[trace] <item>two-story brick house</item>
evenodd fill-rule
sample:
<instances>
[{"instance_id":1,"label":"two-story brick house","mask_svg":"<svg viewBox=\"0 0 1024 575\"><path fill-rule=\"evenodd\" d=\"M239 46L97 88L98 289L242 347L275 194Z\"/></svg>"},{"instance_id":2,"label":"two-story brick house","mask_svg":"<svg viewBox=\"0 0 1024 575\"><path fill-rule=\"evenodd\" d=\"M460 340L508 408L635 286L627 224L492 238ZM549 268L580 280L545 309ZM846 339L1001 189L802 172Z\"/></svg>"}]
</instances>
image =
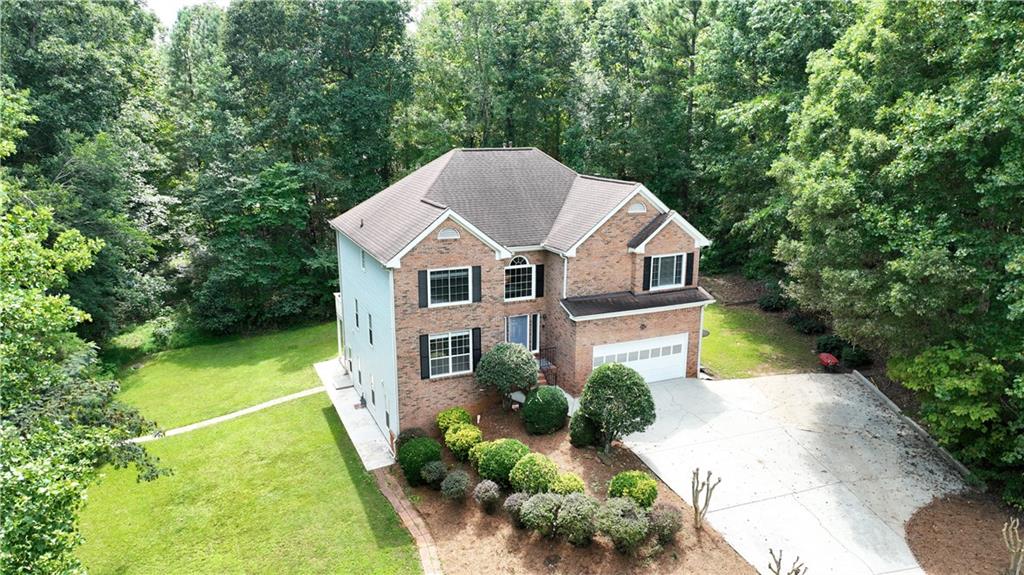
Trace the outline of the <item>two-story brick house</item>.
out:
<instances>
[{"instance_id":1,"label":"two-story brick house","mask_svg":"<svg viewBox=\"0 0 1024 575\"><path fill-rule=\"evenodd\" d=\"M332 221L338 246L340 290L337 296L340 357L381 430L393 439L405 427L429 427L438 410L455 405L478 406L498 399L478 386L472 372L481 354L500 341L519 342L535 353L560 387L577 396L594 366L613 361L633 366L649 381L698 376L703 309L713 299L697 285L700 250L710 241L639 183L580 175L535 148L453 149Z\"/></svg>"}]
</instances>

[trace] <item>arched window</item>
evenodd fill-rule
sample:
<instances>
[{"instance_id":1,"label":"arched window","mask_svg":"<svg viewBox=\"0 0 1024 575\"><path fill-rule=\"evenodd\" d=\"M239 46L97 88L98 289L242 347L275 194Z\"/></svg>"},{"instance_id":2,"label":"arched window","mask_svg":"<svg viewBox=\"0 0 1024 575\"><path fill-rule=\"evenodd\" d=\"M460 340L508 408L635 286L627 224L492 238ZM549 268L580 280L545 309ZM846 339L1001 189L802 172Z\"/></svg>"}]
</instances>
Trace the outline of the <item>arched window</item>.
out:
<instances>
[{"instance_id":1,"label":"arched window","mask_svg":"<svg viewBox=\"0 0 1024 575\"><path fill-rule=\"evenodd\" d=\"M522 266L529 265L529 261L523 256L516 256L510 261L509 267L516 266Z\"/></svg>"},{"instance_id":2,"label":"arched window","mask_svg":"<svg viewBox=\"0 0 1024 575\"><path fill-rule=\"evenodd\" d=\"M438 240L454 240L460 238L460 234L458 230L451 228L443 228L438 234Z\"/></svg>"},{"instance_id":3,"label":"arched window","mask_svg":"<svg viewBox=\"0 0 1024 575\"><path fill-rule=\"evenodd\" d=\"M520 255L513 257L509 264L505 269L505 288L504 290L505 300L530 299L535 297L535 270L536 266L530 264L527 258Z\"/></svg>"},{"instance_id":4,"label":"arched window","mask_svg":"<svg viewBox=\"0 0 1024 575\"><path fill-rule=\"evenodd\" d=\"M636 202L631 204L628 209L628 213L633 214L647 213L647 208L645 204L641 202Z\"/></svg>"}]
</instances>

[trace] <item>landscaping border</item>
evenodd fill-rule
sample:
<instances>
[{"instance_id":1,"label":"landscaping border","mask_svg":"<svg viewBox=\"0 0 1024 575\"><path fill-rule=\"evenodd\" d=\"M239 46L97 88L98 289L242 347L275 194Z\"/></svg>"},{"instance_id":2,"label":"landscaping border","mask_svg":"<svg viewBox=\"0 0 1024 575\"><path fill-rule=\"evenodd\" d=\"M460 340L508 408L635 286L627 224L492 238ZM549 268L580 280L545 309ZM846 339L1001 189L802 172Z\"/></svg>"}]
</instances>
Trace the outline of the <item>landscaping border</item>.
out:
<instances>
[{"instance_id":1,"label":"landscaping border","mask_svg":"<svg viewBox=\"0 0 1024 575\"><path fill-rule=\"evenodd\" d=\"M916 422L906 414L870 380L857 370L852 370L852 374L856 380L869 389L877 396L894 412L910 425L912 429L928 442L932 447L936 449L944 460L949 463L965 480L972 476L970 470L955 458L932 438L929 433Z\"/></svg>"},{"instance_id":2,"label":"landscaping border","mask_svg":"<svg viewBox=\"0 0 1024 575\"><path fill-rule=\"evenodd\" d=\"M405 495L403 490L390 475L388 467L374 469L370 472L376 479L379 489L395 510L401 520L412 536L417 546L424 575L444 575L437 547L424 521L418 512Z\"/></svg>"}]
</instances>

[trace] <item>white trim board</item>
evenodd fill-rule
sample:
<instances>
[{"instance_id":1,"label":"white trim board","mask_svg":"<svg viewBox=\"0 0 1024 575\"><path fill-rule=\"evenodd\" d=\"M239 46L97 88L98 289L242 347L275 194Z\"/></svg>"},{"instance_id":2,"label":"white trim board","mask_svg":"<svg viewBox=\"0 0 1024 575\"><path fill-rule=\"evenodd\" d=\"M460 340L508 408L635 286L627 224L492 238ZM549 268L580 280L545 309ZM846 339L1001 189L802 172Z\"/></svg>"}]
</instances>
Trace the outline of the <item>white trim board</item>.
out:
<instances>
[{"instance_id":1,"label":"white trim board","mask_svg":"<svg viewBox=\"0 0 1024 575\"><path fill-rule=\"evenodd\" d=\"M401 258L415 247L436 229L449 219L457 223L495 251L495 260L510 258L512 254L509 250L488 236L455 211L449 208L440 214L437 218L384 265L389 268L401 268Z\"/></svg>"},{"instance_id":2,"label":"white trim board","mask_svg":"<svg viewBox=\"0 0 1024 575\"><path fill-rule=\"evenodd\" d=\"M612 312L582 316L574 316L565 306L563 302L559 303L570 319L577 322L582 321L587 321L646 314L690 308L706 306L715 302L715 299L705 301L671 305L616 312Z\"/></svg>"}]
</instances>

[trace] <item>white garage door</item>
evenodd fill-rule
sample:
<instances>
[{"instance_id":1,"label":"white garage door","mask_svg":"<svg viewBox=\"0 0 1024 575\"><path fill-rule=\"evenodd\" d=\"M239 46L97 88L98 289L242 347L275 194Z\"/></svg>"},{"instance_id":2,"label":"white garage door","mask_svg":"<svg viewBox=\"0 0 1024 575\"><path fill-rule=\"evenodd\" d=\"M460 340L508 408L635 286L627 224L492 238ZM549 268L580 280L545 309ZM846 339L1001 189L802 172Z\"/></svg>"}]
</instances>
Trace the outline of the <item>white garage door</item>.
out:
<instances>
[{"instance_id":1,"label":"white garage door","mask_svg":"<svg viewBox=\"0 0 1024 575\"><path fill-rule=\"evenodd\" d=\"M669 336L602 345L593 347L593 366L597 367L606 363L622 363L636 370L649 382L685 377L688 342L688 332Z\"/></svg>"}]
</instances>

